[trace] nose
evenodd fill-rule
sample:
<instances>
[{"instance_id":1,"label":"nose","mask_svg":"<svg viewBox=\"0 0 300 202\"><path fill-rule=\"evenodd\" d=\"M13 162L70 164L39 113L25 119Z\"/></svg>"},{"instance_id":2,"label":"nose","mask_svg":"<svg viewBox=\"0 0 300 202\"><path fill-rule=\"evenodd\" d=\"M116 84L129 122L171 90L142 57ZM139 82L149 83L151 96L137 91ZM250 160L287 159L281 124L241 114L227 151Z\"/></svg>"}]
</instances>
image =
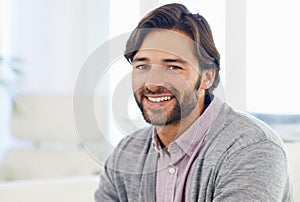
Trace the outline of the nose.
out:
<instances>
[{"instance_id":1,"label":"nose","mask_svg":"<svg viewBox=\"0 0 300 202\"><path fill-rule=\"evenodd\" d=\"M148 73L147 77L145 81L145 87L152 91L156 91L159 88L165 85L165 79L168 79L163 77L165 77L162 71L161 72L159 68L152 68Z\"/></svg>"},{"instance_id":2,"label":"nose","mask_svg":"<svg viewBox=\"0 0 300 202\"><path fill-rule=\"evenodd\" d=\"M146 82L145 85L146 88L153 92L157 91L157 88L158 90L161 86L162 88L162 85L158 83L148 82Z\"/></svg>"}]
</instances>

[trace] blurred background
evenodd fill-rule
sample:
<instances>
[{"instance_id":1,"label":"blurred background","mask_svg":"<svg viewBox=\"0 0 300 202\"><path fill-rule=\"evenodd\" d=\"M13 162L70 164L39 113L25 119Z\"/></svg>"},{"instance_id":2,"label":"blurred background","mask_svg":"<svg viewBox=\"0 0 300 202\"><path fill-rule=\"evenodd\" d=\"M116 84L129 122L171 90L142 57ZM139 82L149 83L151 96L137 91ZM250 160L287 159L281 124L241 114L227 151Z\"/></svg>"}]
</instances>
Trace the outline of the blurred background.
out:
<instances>
[{"instance_id":1,"label":"blurred background","mask_svg":"<svg viewBox=\"0 0 300 202\"><path fill-rule=\"evenodd\" d=\"M98 178L103 162L120 139L134 130L145 125L132 98L120 104L126 107L126 114L113 114L112 103L114 94L121 80L130 84L130 66L121 55L111 59L109 54L99 58L100 62L112 61L99 78L97 86L88 81L95 73L87 72L85 76L87 82L82 84L81 88L94 89L94 111L99 130L88 130L84 133L77 133L73 110L73 98L75 85L85 63L98 48L124 34L132 31L142 16L155 7L168 3L176 2L185 4L191 11L199 13L207 19L211 26L216 45L221 55L221 75L222 83L218 95L237 109L251 113L267 123L278 132L285 142L288 153L289 167L294 185L296 201L299 201L300 177L298 173L300 153L300 96L298 92L300 67L297 61L300 44L298 22L299 16L299 3L295 0L263 0L227 0L223 1L211 0L188 1L150 0L130 0L124 1L106 0L0 0L0 201L9 202L21 201L25 202L46 201L93 201L93 193L98 185ZM118 48L123 52L125 40L123 41ZM133 127L121 128L128 124ZM88 106L82 105L82 109Z\"/></svg>"}]
</instances>

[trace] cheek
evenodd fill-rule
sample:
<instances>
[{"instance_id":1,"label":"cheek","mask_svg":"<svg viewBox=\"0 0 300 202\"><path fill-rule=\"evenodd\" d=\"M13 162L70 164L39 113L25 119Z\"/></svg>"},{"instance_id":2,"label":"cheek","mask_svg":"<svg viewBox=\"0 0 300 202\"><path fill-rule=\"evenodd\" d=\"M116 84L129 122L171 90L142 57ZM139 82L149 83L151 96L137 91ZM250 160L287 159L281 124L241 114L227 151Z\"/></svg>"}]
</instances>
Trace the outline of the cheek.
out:
<instances>
[{"instance_id":1,"label":"cheek","mask_svg":"<svg viewBox=\"0 0 300 202\"><path fill-rule=\"evenodd\" d=\"M185 75L179 74L175 72L170 71L166 70L168 71L162 71L156 72L151 74L143 72L144 73L132 71L132 87L135 93L135 91L137 91L142 88L147 84L145 83L151 83L159 85L159 86L168 87L174 88L180 92L180 91L184 91L192 89L194 89L194 86L197 81L197 77L198 76L194 75L190 79L189 75Z\"/></svg>"},{"instance_id":2,"label":"cheek","mask_svg":"<svg viewBox=\"0 0 300 202\"><path fill-rule=\"evenodd\" d=\"M183 76L176 76L178 77L174 77L169 80L169 82L176 90L177 88L179 92L181 91L185 91L194 89L194 84L197 82L194 82L190 79Z\"/></svg>"},{"instance_id":3,"label":"cheek","mask_svg":"<svg viewBox=\"0 0 300 202\"><path fill-rule=\"evenodd\" d=\"M135 72L132 72L132 87L134 92L135 92L139 89L140 89L144 86L145 82L145 80L144 76Z\"/></svg>"}]
</instances>

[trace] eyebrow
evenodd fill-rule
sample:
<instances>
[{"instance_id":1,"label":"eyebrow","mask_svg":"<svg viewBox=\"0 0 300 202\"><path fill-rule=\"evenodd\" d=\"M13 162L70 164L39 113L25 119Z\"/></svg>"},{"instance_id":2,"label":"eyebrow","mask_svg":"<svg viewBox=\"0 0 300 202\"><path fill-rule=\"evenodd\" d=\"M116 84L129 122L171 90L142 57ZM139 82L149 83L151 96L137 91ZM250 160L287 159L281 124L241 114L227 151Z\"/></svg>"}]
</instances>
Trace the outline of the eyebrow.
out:
<instances>
[{"instance_id":1,"label":"eyebrow","mask_svg":"<svg viewBox=\"0 0 300 202\"><path fill-rule=\"evenodd\" d=\"M161 61L168 63L177 63L186 64L187 62L187 61L180 59L170 59L166 58L168 59L164 59ZM133 63L137 62L146 61L150 61L150 59L145 57L137 57L139 58L134 58L133 61Z\"/></svg>"},{"instance_id":2,"label":"eyebrow","mask_svg":"<svg viewBox=\"0 0 300 202\"><path fill-rule=\"evenodd\" d=\"M180 59L163 59L163 62L172 63L177 63L186 64L187 62L187 61Z\"/></svg>"},{"instance_id":3,"label":"eyebrow","mask_svg":"<svg viewBox=\"0 0 300 202\"><path fill-rule=\"evenodd\" d=\"M134 63L137 62L146 61L150 61L148 58L144 57L137 57L139 58L134 58L132 62Z\"/></svg>"}]
</instances>

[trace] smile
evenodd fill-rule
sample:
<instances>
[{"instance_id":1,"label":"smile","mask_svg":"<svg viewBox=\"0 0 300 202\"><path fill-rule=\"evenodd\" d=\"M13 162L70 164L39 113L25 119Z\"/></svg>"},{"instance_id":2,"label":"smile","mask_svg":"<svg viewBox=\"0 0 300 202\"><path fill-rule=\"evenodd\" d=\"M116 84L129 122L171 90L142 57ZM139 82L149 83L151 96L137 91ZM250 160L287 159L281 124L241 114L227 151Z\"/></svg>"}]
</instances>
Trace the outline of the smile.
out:
<instances>
[{"instance_id":1,"label":"smile","mask_svg":"<svg viewBox=\"0 0 300 202\"><path fill-rule=\"evenodd\" d=\"M173 98L170 96L165 96L163 97L147 97L149 101L157 103L171 100Z\"/></svg>"}]
</instances>

